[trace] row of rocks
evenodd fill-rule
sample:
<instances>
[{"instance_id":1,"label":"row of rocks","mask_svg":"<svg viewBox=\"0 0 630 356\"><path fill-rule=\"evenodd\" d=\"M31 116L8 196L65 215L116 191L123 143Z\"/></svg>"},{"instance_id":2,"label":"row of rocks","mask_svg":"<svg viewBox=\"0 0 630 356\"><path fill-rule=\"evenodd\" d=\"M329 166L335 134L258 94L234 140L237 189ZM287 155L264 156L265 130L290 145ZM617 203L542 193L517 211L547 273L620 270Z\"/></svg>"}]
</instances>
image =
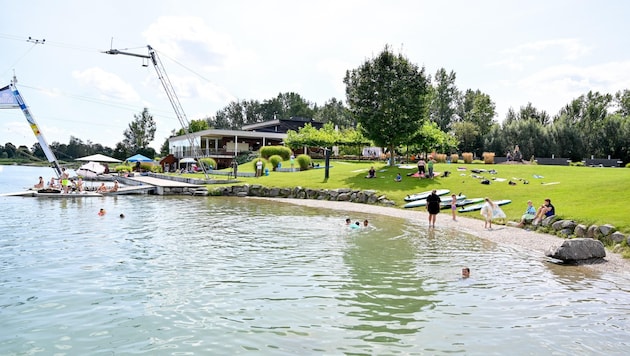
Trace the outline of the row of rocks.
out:
<instances>
[{"instance_id":1,"label":"row of rocks","mask_svg":"<svg viewBox=\"0 0 630 356\"><path fill-rule=\"evenodd\" d=\"M246 184L244 185L236 185L217 188L210 192L211 195L224 196L253 196L258 197L281 198L311 199L333 201L339 201L368 204L375 204L389 206L394 206L395 202L389 200L383 195L378 195L376 191L372 190L355 190L348 188L330 189L315 189L299 187L289 188L283 188L267 187L255 184L253 185Z\"/></svg>"},{"instance_id":2,"label":"row of rocks","mask_svg":"<svg viewBox=\"0 0 630 356\"><path fill-rule=\"evenodd\" d=\"M625 240L628 245L630 245L630 235L626 235L618 231L615 226L609 224L599 225L592 225L588 226L583 224L576 223L575 221L568 219L561 219L555 215L542 220L539 226L534 226L532 227L540 229L544 232L549 232L562 237L569 238L588 238L601 241L605 244L620 244Z\"/></svg>"}]
</instances>

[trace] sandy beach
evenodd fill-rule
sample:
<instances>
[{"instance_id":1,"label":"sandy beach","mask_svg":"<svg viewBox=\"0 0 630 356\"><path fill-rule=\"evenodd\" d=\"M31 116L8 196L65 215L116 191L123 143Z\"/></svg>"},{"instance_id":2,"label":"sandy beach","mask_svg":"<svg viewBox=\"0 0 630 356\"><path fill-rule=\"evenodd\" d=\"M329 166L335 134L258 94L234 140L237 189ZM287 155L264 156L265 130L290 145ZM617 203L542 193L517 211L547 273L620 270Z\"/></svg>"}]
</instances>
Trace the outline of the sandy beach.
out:
<instances>
[{"instance_id":1,"label":"sandy beach","mask_svg":"<svg viewBox=\"0 0 630 356\"><path fill-rule=\"evenodd\" d=\"M449 211L437 215L436 229L445 228L456 229L493 242L511 246L515 248L538 252L543 256L546 250L553 246L560 246L565 239L552 235L530 231L524 229L502 225L494 224L492 230L484 229L484 221L457 215L457 221L453 221ZM383 215L408 219L421 224L428 224L428 214L423 210L414 210L355 203L304 199L268 198L254 198L258 199L264 199L310 207L332 209L343 211L377 215ZM618 273L627 273L630 269L630 260L623 259L619 254L614 254L607 249L604 263L583 266L597 270Z\"/></svg>"}]
</instances>

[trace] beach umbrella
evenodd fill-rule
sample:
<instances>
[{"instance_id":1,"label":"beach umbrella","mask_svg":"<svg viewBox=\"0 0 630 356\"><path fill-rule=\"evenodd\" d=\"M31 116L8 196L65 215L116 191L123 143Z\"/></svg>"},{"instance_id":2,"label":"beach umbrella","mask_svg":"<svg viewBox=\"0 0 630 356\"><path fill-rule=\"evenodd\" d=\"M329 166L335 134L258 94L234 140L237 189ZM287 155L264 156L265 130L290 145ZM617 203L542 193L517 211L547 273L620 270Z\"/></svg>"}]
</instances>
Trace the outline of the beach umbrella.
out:
<instances>
[{"instance_id":1,"label":"beach umbrella","mask_svg":"<svg viewBox=\"0 0 630 356\"><path fill-rule=\"evenodd\" d=\"M85 177L88 177L93 178L100 174L104 173L105 169L105 166L101 165L100 163L94 162L88 162L80 167L80 168L76 170L77 175Z\"/></svg>"},{"instance_id":2,"label":"beach umbrella","mask_svg":"<svg viewBox=\"0 0 630 356\"><path fill-rule=\"evenodd\" d=\"M94 162L111 163L119 163L123 161L101 154L96 154L88 156L87 156L75 159L78 161L85 161L90 162L90 161Z\"/></svg>"},{"instance_id":3,"label":"beach umbrella","mask_svg":"<svg viewBox=\"0 0 630 356\"><path fill-rule=\"evenodd\" d=\"M147 157L140 154L136 154L136 155L130 157L126 159L126 161L131 162L153 162L153 160Z\"/></svg>"}]
</instances>

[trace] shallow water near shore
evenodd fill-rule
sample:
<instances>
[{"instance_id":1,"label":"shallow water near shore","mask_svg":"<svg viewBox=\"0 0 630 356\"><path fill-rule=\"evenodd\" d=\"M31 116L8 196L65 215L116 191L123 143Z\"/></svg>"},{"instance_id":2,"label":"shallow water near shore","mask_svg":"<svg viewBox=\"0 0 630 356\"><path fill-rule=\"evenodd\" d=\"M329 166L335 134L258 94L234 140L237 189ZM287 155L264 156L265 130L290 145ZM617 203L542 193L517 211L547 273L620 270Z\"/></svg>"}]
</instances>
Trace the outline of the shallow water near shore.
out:
<instances>
[{"instance_id":1,"label":"shallow water near shore","mask_svg":"<svg viewBox=\"0 0 630 356\"><path fill-rule=\"evenodd\" d=\"M0 354L112 354L191 355L251 353L271 355L308 354L587 354L625 354L630 343L630 280L624 275L597 272L586 268L559 266L546 262L543 258L448 229L432 230L404 219L310 208L255 199L208 197L115 196L98 198L56 199L0 197L0 281ZM0 192L18 191L53 173L47 168L5 166L0 171ZM371 227L354 231L342 226L346 216L356 220L370 219ZM471 267L472 279L458 279L463 266ZM108 211L104 217L96 214L101 207Z\"/></svg>"}]
</instances>

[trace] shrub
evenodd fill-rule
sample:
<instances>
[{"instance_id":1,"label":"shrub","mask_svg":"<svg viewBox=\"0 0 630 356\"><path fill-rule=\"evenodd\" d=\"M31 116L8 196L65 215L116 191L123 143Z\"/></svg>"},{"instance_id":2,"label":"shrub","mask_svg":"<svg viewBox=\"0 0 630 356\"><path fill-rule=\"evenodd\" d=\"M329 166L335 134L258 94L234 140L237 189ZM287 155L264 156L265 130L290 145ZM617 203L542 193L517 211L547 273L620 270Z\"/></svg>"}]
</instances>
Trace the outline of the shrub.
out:
<instances>
[{"instance_id":1,"label":"shrub","mask_svg":"<svg viewBox=\"0 0 630 356\"><path fill-rule=\"evenodd\" d=\"M446 163L446 159L447 155L445 154L435 154L434 157L435 161L439 163Z\"/></svg>"},{"instance_id":2,"label":"shrub","mask_svg":"<svg viewBox=\"0 0 630 356\"><path fill-rule=\"evenodd\" d=\"M133 168L127 165L119 165L114 168L114 170L117 172L131 172L132 169Z\"/></svg>"},{"instance_id":3,"label":"shrub","mask_svg":"<svg viewBox=\"0 0 630 356\"><path fill-rule=\"evenodd\" d=\"M628 163L624 166L627 168L630 168L630 163Z\"/></svg>"},{"instance_id":4,"label":"shrub","mask_svg":"<svg viewBox=\"0 0 630 356\"><path fill-rule=\"evenodd\" d=\"M216 161L212 158L201 158L200 161L207 169L213 170L218 168Z\"/></svg>"},{"instance_id":5,"label":"shrub","mask_svg":"<svg viewBox=\"0 0 630 356\"><path fill-rule=\"evenodd\" d=\"M271 165L273 170L275 171L278 166L283 160L283 158L279 155L273 155L269 157L269 162Z\"/></svg>"},{"instance_id":6,"label":"shrub","mask_svg":"<svg viewBox=\"0 0 630 356\"><path fill-rule=\"evenodd\" d=\"M495 153L491 152L484 152L482 155L484 163L487 164L494 164L494 161Z\"/></svg>"},{"instance_id":7,"label":"shrub","mask_svg":"<svg viewBox=\"0 0 630 356\"><path fill-rule=\"evenodd\" d=\"M585 165L585 163L581 161L577 161L579 162L570 162L569 166L584 167Z\"/></svg>"},{"instance_id":8,"label":"shrub","mask_svg":"<svg viewBox=\"0 0 630 356\"><path fill-rule=\"evenodd\" d=\"M154 166L152 162L141 162L140 167L141 170L144 171L153 171L153 166Z\"/></svg>"},{"instance_id":9,"label":"shrub","mask_svg":"<svg viewBox=\"0 0 630 356\"><path fill-rule=\"evenodd\" d=\"M459 155L457 154L451 154L450 157L451 162L453 163L457 163L459 160Z\"/></svg>"},{"instance_id":10,"label":"shrub","mask_svg":"<svg viewBox=\"0 0 630 356\"><path fill-rule=\"evenodd\" d=\"M301 170L306 170L311 164L311 157L305 154L301 154L296 157L296 161Z\"/></svg>"},{"instance_id":11,"label":"shrub","mask_svg":"<svg viewBox=\"0 0 630 356\"><path fill-rule=\"evenodd\" d=\"M278 155L282 157L282 160L289 160L290 156L292 155L292 151L288 147L282 146L265 146L260 149L260 156L265 159L269 159L270 157L274 155Z\"/></svg>"},{"instance_id":12,"label":"shrub","mask_svg":"<svg viewBox=\"0 0 630 356\"><path fill-rule=\"evenodd\" d=\"M472 163L473 159L473 153L468 152L464 152L463 154L462 152L462 158L463 156L464 163L468 164Z\"/></svg>"}]
</instances>

